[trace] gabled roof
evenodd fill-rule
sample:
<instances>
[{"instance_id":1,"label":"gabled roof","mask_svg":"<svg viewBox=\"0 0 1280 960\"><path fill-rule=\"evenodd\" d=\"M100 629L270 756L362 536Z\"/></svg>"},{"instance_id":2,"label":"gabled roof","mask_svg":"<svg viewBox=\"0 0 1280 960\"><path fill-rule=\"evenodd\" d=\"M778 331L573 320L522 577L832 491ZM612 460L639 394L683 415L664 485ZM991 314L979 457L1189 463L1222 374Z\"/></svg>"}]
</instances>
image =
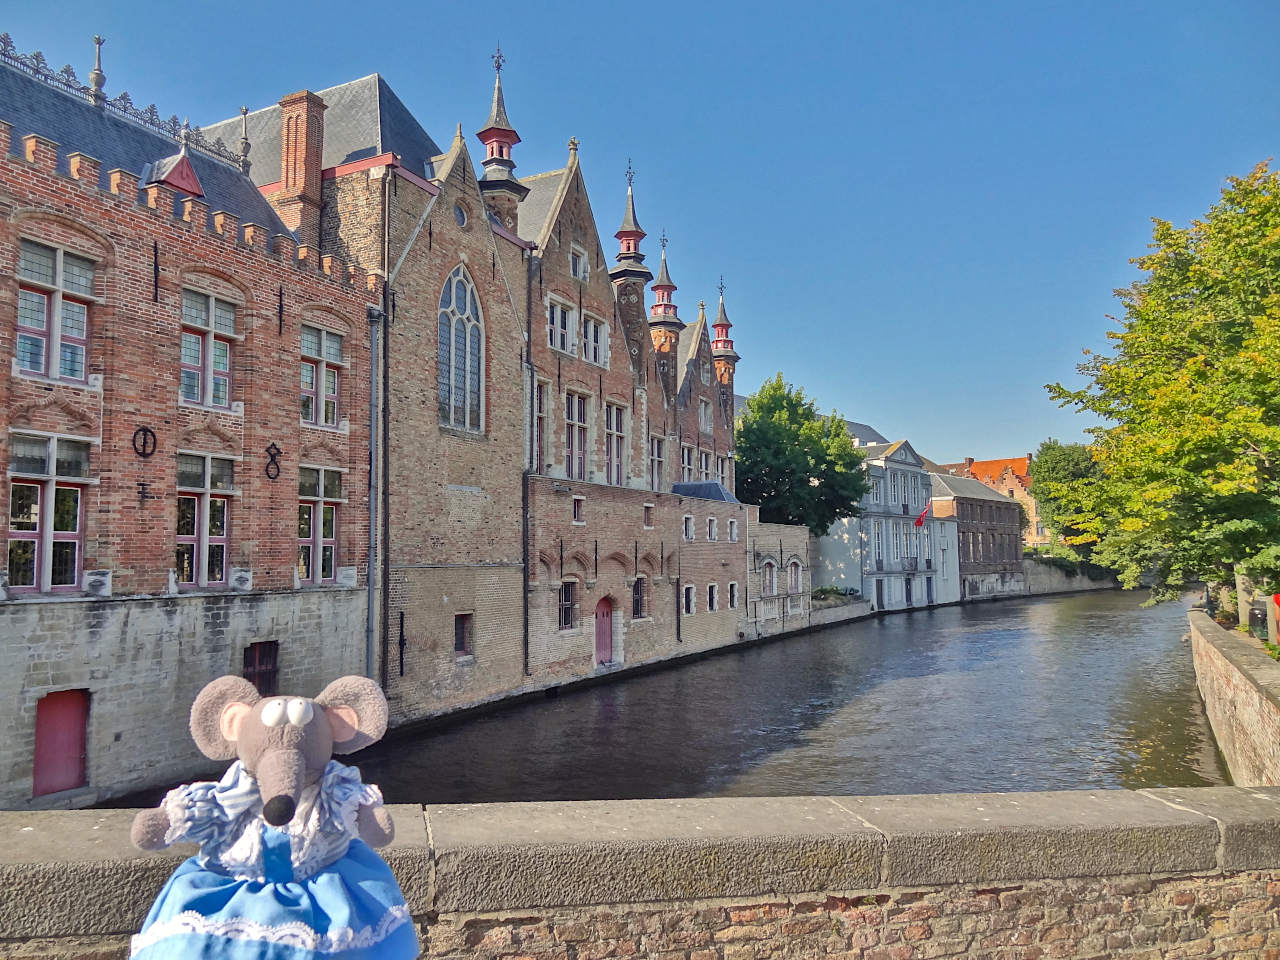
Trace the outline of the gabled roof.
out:
<instances>
[{"instance_id":1,"label":"gabled roof","mask_svg":"<svg viewBox=\"0 0 1280 960\"><path fill-rule=\"evenodd\" d=\"M859 450L864 452L866 447L872 444L886 444L890 442L885 437L867 424L845 419L847 432L855 440ZM743 413L748 398L744 395L734 393L734 413L735 419Z\"/></svg>"},{"instance_id":2,"label":"gabled roof","mask_svg":"<svg viewBox=\"0 0 1280 960\"><path fill-rule=\"evenodd\" d=\"M550 171L520 179L520 183L529 188L529 194L519 203L517 232L521 239L534 242L539 242L556 205L556 199L560 194L568 171L567 167L558 170Z\"/></svg>"},{"instance_id":3,"label":"gabled roof","mask_svg":"<svg viewBox=\"0 0 1280 960\"><path fill-rule=\"evenodd\" d=\"M1030 460L1028 456L978 461L974 461L969 469L971 475L988 484L998 482L1006 468L1011 469L1024 487L1030 484L1029 467Z\"/></svg>"},{"instance_id":4,"label":"gabled roof","mask_svg":"<svg viewBox=\"0 0 1280 960\"><path fill-rule=\"evenodd\" d=\"M923 466L923 460L906 439L890 443L874 444L857 448L864 460L883 459L894 459Z\"/></svg>"},{"instance_id":5,"label":"gabled roof","mask_svg":"<svg viewBox=\"0 0 1280 960\"><path fill-rule=\"evenodd\" d=\"M58 144L58 168L68 172L68 153L81 152L100 161L99 187L108 189L110 169L126 169L142 178L145 167L176 155L179 146L176 140L129 120L109 108L100 108L0 62L0 119L11 124L13 148L20 149L21 137L34 133ZM270 205L237 166L193 149L188 158L211 211L225 210L245 222L260 224L270 233L290 234Z\"/></svg>"},{"instance_id":6,"label":"gabled roof","mask_svg":"<svg viewBox=\"0 0 1280 960\"><path fill-rule=\"evenodd\" d=\"M704 309L700 304L699 315L693 324L687 326L677 334L676 356L678 361L677 371L677 392L681 391L688 378L690 366L698 357L701 344L705 340L709 343Z\"/></svg>"},{"instance_id":7,"label":"gabled roof","mask_svg":"<svg viewBox=\"0 0 1280 960\"><path fill-rule=\"evenodd\" d=\"M445 153L431 138L381 76L377 73L315 92L325 103L322 165L325 169L390 152L398 155L403 166L411 172L427 179L434 177L431 159ZM281 132L280 109L277 104L249 113L247 119L252 179L260 186L277 182L281 173ZM239 116L203 128L208 139L219 137L228 142L238 142L241 134L241 120Z\"/></svg>"},{"instance_id":8,"label":"gabled roof","mask_svg":"<svg viewBox=\"0 0 1280 960\"><path fill-rule=\"evenodd\" d=\"M998 493L980 481L972 478L940 473L931 473L933 495L933 499L945 499L954 497L1009 502L1009 498Z\"/></svg>"}]
</instances>

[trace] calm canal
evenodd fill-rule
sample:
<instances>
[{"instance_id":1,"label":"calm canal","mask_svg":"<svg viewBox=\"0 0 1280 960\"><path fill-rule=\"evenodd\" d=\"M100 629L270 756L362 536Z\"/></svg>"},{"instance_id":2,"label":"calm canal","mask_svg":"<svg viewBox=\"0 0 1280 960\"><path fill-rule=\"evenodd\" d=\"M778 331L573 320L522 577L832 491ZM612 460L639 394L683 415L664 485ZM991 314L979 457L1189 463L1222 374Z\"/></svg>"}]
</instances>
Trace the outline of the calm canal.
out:
<instances>
[{"instance_id":1,"label":"calm canal","mask_svg":"<svg viewBox=\"0 0 1280 960\"><path fill-rule=\"evenodd\" d=\"M388 802L463 802L744 795L877 794L1209 785L1226 781L1196 690L1183 603L1141 609L1142 593L1106 592L966 606L894 615L706 659L676 669L536 701L374 748L358 758L365 780L380 785Z\"/></svg>"}]
</instances>

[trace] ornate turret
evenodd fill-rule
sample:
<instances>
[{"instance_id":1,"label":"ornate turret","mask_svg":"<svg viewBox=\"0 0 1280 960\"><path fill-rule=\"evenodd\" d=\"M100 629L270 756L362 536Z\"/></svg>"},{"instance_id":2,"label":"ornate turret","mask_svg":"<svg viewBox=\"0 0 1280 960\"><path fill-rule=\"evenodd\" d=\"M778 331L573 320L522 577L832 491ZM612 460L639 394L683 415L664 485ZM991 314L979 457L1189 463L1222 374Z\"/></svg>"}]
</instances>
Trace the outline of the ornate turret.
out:
<instances>
[{"instance_id":1,"label":"ornate turret","mask_svg":"<svg viewBox=\"0 0 1280 960\"><path fill-rule=\"evenodd\" d=\"M717 381L732 388L735 369L739 356L734 349L734 344L729 334L729 330L732 325L727 317L724 302L724 284L722 276L719 285L720 300L716 319L713 323L714 336L711 343L713 363Z\"/></svg>"},{"instance_id":2,"label":"ornate turret","mask_svg":"<svg viewBox=\"0 0 1280 960\"><path fill-rule=\"evenodd\" d=\"M485 126L477 135L486 148L486 156L483 162L485 172L479 183L487 207L509 231L517 228L518 205L529 192L529 188L520 183L512 173L515 165L511 158L511 147L521 140L507 117L501 81L501 72L506 60L499 47L491 58L495 69L495 83L490 114Z\"/></svg>"},{"instance_id":3,"label":"ornate turret","mask_svg":"<svg viewBox=\"0 0 1280 960\"><path fill-rule=\"evenodd\" d=\"M652 279L652 272L643 265L644 255L639 250L640 241L646 236L645 231L640 227L635 211L633 188L634 173L629 160L626 175L628 186L623 222L615 236L620 242L620 250L616 258L619 264L610 270L610 275L615 283L625 280L636 280L647 285Z\"/></svg>"},{"instance_id":4,"label":"ornate turret","mask_svg":"<svg viewBox=\"0 0 1280 960\"><path fill-rule=\"evenodd\" d=\"M674 349L680 332L686 326L678 315L678 309L672 300L672 294L677 288L669 274L666 254L667 238L664 231L659 241L662 249L658 278L651 284L655 295L655 301L650 308L649 327L655 350L661 353L668 353Z\"/></svg>"}]
</instances>

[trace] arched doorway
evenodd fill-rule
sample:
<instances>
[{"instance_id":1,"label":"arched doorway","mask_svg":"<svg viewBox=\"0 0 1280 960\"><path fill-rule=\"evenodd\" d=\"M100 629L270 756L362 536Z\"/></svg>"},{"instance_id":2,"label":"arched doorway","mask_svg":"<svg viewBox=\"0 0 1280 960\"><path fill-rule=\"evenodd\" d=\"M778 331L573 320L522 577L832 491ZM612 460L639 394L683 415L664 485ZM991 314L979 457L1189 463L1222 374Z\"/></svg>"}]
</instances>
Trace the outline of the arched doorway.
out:
<instances>
[{"instance_id":1,"label":"arched doorway","mask_svg":"<svg viewBox=\"0 0 1280 960\"><path fill-rule=\"evenodd\" d=\"M598 603L595 609L595 661L596 665L613 663L613 606L611 600L607 597L603 597Z\"/></svg>"}]
</instances>

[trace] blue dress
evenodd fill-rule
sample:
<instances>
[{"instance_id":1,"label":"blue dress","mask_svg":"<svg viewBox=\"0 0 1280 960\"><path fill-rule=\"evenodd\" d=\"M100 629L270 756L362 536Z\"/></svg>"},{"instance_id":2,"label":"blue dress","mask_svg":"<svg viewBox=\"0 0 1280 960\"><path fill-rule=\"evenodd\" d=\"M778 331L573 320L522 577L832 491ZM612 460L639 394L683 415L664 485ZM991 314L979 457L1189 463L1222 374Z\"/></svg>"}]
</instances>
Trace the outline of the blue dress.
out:
<instances>
[{"instance_id":1,"label":"blue dress","mask_svg":"<svg viewBox=\"0 0 1280 960\"><path fill-rule=\"evenodd\" d=\"M131 957L140 960L316 960L409 960L420 955L416 931L394 875L380 857L357 837L356 816L359 807L382 803L378 788L362 783L357 769L330 761L319 784L304 790L293 819L280 830L267 825L261 815L262 803L256 783L237 760L220 781L189 784L169 792L162 804L171 821L165 842L198 842L201 852L179 866L156 899L139 934L133 937Z\"/></svg>"}]
</instances>

